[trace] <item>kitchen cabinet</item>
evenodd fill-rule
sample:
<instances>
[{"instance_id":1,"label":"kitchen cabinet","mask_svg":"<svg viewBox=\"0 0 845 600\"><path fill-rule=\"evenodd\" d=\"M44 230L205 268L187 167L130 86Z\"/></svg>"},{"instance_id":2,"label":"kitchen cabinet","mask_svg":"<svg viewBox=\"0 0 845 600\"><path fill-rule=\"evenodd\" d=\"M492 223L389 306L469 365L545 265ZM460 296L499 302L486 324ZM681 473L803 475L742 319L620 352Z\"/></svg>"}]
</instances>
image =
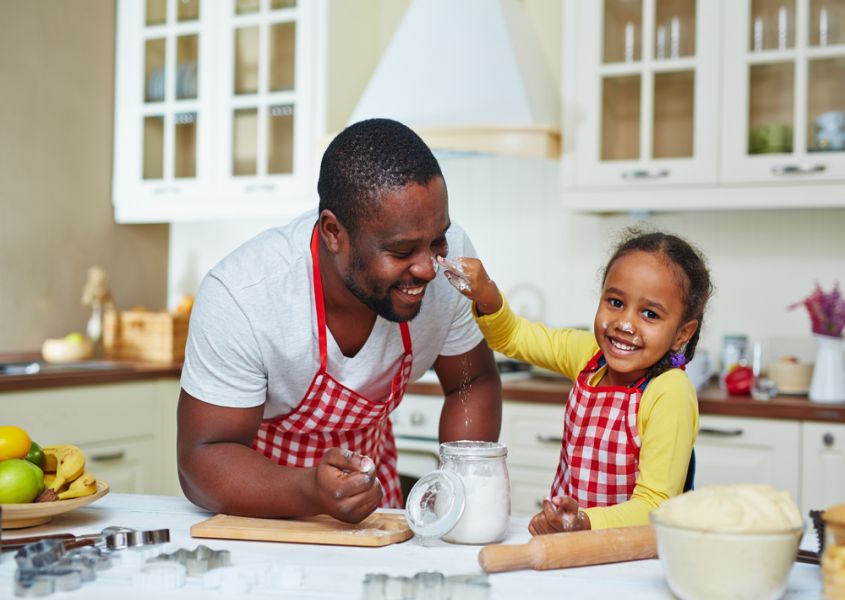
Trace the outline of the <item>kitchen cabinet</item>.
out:
<instances>
[{"instance_id":1,"label":"kitchen cabinet","mask_svg":"<svg viewBox=\"0 0 845 600\"><path fill-rule=\"evenodd\" d=\"M813 423L805 422L803 426L802 447L802 492L801 501L802 513L806 516L811 509L822 510L845 501L845 425L830 423Z\"/></svg>"},{"instance_id":2,"label":"kitchen cabinet","mask_svg":"<svg viewBox=\"0 0 845 600\"><path fill-rule=\"evenodd\" d=\"M316 22L319 3L290 0L224 0L217 2L198 0L119 0L117 7L113 200L116 222L163 222L222 218L291 217L311 205L314 135Z\"/></svg>"},{"instance_id":3,"label":"kitchen cabinet","mask_svg":"<svg viewBox=\"0 0 845 600\"><path fill-rule=\"evenodd\" d=\"M513 516L534 516L542 507L542 500L549 495L551 486L560 458L564 411L563 403L557 404L545 404L510 401L504 400L503 405L501 441L508 446L508 467L511 486L511 508Z\"/></svg>"},{"instance_id":4,"label":"kitchen cabinet","mask_svg":"<svg viewBox=\"0 0 845 600\"><path fill-rule=\"evenodd\" d=\"M574 11L565 16L578 22L577 49L578 61L575 83L571 91L587 109L575 130L575 169L578 185L633 189L643 185L654 186L715 182L717 133L712 126L717 119L718 53L719 2L688 0L658 1L605 0L573 2L567 6Z\"/></svg>"},{"instance_id":5,"label":"kitchen cabinet","mask_svg":"<svg viewBox=\"0 0 845 600\"><path fill-rule=\"evenodd\" d=\"M845 205L845 10L845 0L602 0L567 0L564 10L562 198L567 208L591 212L827 207Z\"/></svg>"},{"instance_id":6,"label":"kitchen cabinet","mask_svg":"<svg viewBox=\"0 0 845 600\"><path fill-rule=\"evenodd\" d=\"M86 454L86 468L110 485L114 492L181 495L176 466L176 409L180 386L178 378L7 392L0 395L4 421L23 427L40 445L71 443L80 447Z\"/></svg>"},{"instance_id":7,"label":"kitchen cabinet","mask_svg":"<svg viewBox=\"0 0 845 600\"><path fill-rule=\"evenodd\" d=\"M700 415L698 439L695 444L696 463L695 488L715 484L754 483L768 484L789 493L796 503L800 503L800 471L801 423L796 421Z\"/></svg>"},{"instance_id":8,"label":"kitchen cabinet","mask_svg":"<svg viewBox=\"0 0 845 600\"><path fill-rule=\"evenodd\" d=\"M845 2L840 0L731 0L724 28L724 82L722 86L724 114L722 166L725 181L774 183L800 181L804 182L842 180L845 175L845 27Z\"/></svg>"}]
</instances>

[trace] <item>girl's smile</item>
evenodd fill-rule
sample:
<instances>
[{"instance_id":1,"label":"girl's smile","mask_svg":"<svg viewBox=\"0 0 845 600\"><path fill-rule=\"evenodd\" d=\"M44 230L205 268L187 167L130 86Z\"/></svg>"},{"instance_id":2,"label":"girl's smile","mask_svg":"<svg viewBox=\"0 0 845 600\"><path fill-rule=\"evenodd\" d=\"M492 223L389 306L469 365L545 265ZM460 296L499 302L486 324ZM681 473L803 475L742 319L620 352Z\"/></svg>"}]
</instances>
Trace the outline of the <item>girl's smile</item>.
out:
<instances>
[{"instance_id":1,"label":"girl's smile","mask_svg":"<svg viewBox=\"0 0 845 600\"><path fill-rule=\"evenodd\" d=\"M607 372L601 381L602 385L627 386L637 381L668 352L679 350L694 333L698 321L689 321L683 324L685 281L684 275L661 255L635 250L618 258L608 270L594 324L594 332L600 348L607 362Z\"/></svg>"}]
</instances>

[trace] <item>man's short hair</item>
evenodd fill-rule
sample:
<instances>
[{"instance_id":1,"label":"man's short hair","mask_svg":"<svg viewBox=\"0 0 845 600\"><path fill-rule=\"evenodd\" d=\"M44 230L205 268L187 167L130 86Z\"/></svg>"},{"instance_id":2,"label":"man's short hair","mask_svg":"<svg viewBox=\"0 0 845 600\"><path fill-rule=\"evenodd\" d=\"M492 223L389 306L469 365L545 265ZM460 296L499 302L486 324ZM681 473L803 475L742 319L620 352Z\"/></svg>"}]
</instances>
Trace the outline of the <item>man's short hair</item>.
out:
<instances>
[{"instance_id":1,"label":"man's short hair","mask_svg":"<svg viewBox=\"0 0 845 600\"><path fill-rule=\"evenodd\" d=\"M369 119L352 124L335 137L323 155L318 184L319 210L331 210L345 228L354 234L360 223L377 217L383 192L404 188L412 183L426 185L436 177L443 177L439 165L431 151L419 136L406 126L396 121L388 119Z\"/></svg>"}]
</instances>

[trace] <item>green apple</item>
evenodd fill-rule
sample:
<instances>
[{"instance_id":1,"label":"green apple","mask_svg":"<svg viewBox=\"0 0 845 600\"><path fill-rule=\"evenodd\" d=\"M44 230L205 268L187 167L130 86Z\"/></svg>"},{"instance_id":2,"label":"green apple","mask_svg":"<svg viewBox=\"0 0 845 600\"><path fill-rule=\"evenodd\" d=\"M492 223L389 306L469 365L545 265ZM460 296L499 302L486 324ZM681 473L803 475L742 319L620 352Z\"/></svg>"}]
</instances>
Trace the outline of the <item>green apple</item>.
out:
<instances>
[{"instance_id":1,"label":"green apple","mask_svg":"<svg viewBox=\"0 0 845 600\"><path fill-rule=\"evenodd\" d=\"M16 504L32 502L44 489L43 472L39 467L24 459L8 459L0 462L0 504Z\"/></svg>"},{"instance_id":2,"label":"green apple","mask_svg":"<svg viewBox=\"0 0 845 600\"><path fill-rule=\"evenodd\" d=\"M77 331L75 331L66 335L64 339L69 342L76 343L81 343L85 341L85 338L83 334Z\"/></svg>"}]
</instances>

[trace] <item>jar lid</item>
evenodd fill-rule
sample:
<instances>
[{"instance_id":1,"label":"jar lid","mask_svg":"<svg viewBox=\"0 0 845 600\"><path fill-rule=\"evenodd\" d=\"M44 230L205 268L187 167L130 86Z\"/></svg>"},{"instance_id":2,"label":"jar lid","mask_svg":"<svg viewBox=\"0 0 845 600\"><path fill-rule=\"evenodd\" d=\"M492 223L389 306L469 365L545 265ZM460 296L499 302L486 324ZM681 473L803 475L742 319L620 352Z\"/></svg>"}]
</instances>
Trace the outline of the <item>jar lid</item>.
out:
<instances>
[{"instance_id":1,"label":"jar lid","mask_svg":"<svg viewBox=\"0 0 845 600\"><path fill-rule=\"evenodd\" d=\"M406 501L405 513L407 522L414 533L422 537L439 538L453 529L462 516L465 505L465 492L462 480L456 473L446 470L438 470L427 474L418 480L411 490Z\"/></svg>"}]
</instances>

